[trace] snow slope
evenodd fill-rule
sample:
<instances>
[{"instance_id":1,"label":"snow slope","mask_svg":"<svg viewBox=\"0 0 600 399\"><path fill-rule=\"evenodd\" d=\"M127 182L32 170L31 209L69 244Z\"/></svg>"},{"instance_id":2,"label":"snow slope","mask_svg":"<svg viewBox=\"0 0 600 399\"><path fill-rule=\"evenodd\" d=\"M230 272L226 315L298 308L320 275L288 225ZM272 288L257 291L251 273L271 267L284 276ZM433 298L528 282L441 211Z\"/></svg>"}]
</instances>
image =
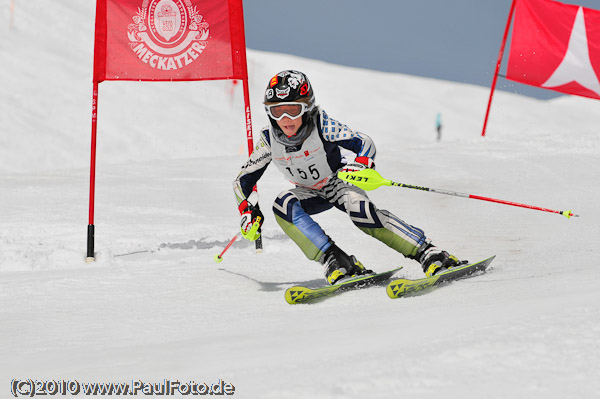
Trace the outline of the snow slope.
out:
<instances>
[{"instance_id":1,"label":"snow slope","mask_svg":"<svg viewBox=\"0 0 600 399\"><path fill-rule=\"evenodd\" d=\"M390 301L382 288L351 292L316 305L288 306L282 294L292 284L318 285L324 281L320 265L307 261L278 227L268 209L275 196L290 185L271 167L258 185L265 214L265 251L257 256L249 243L237 243L218 265L212 259L235 233L238 219L230 184L245 159L244 120L241 88L229 82L171 83L103 82L100 87L96 216L97 263L84 264L87 217L92 53L94 3L65 0L61 2L16 2L12 25L0 24L0 224L0 397L8 399L12 379L59 379L95 382L162 381L166 379L212 383L222 379L234 385L236 398L591 398L600 396L600 332L598 246L600 231L598 173L600 166L600 102L572 97L541 101L501 92L496 93L486 139L479 136L489 89L462 84L344 67L290 56L254 51L248 53L254 132L267 121L261 107L262 91L272 74L287 68L301 69L311 78L318 102L334 117L372 136L378 147L377 168L386 177L406 183L471 193L582 214L570 220L555 214L404 189L382 188L369 194L376 204L426 231L436 244L473 261L496 253L497 257L490 272L420 296ZM420 277L419 266L355 229L345 215L332 210L315 218L338 243L376 271L403 264L405 276ZM443 140L435 142L435 115L442 113ZM9 20L8 0L0 4L0 20Z\"/></svg>"}]
</instances>

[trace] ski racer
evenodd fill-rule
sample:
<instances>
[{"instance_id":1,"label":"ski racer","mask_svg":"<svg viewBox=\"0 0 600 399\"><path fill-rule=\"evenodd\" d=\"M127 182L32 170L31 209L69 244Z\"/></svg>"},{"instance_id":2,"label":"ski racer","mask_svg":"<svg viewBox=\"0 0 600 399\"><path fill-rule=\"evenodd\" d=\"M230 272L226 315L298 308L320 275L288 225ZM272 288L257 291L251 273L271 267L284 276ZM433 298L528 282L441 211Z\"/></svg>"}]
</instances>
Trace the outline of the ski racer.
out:
<instances>
[{"instance_id":1,"label":"ski racer","mask_svg":"<svg viewBox=\"0 0 600 399\"><path fill-rule=\"evenodd\" d=\"M274 201L273 210L276 220L285 233L295 242L307 258L322 263L327 281L332 285L350 277L370 273L353 255L349 255L337 245L310 216L334 208L347 213L354 225L367 234L379 240L406 257L418 261L426 275L430 276L462 263L455 257L433 245L423 230L408 224L390 212L376 207L363 190L338 178L337 171L353 171L374 167L376 149L372 139L363 133L352 130L347 126L330 117L321 107L316 105L312 86L304 73L291 69L276 74L269 82L264 95L264 105L270 124L261 130L259 142L233 183L234 191L241 217L241 230L244 237L254 241L261 234L255 227L263 224L264 216L260 210L255 186L270 163L274 163L279 170L296 187L281 192ZM343 157L341 149L345 149L355 154L355 159L348 160Z\"/></svg>"}]
</instances>

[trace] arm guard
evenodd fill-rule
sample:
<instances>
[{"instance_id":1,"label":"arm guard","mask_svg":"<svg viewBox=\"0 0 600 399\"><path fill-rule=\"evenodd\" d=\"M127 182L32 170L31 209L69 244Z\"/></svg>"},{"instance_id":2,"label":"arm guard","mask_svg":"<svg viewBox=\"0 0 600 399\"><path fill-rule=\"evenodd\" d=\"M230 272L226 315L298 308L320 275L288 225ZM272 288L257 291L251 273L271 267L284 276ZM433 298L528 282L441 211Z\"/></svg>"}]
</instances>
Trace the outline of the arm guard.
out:
<instances>
[{"instance_id":1,"label":"arm guard","mask_svg":"<svg viewBox=\"0 0 600 399\"><path fill-rule=\"evenodd\" d=\"M259 142L255 147L247 162L241 169L233 184L233 188L238 206L248 198L252 192L256 184L268 166L272 158L270 146L266 136L268 133L268 129L264 129L261 133Z\"/></svg>"}]
</instances>

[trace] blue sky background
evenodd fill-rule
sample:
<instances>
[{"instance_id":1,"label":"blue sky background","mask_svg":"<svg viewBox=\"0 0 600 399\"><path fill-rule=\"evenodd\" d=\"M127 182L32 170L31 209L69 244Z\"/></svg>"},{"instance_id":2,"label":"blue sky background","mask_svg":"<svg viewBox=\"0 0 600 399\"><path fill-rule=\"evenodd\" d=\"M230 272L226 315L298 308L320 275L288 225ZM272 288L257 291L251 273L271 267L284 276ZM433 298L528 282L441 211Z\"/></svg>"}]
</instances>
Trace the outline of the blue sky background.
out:
<instances>
[{"instance_id":1,"label":"blue sky background","mask_svg":"<svg viewBox=\"0 0 600 399\"><path fill-rule=\"evenodd\" d=\"M295 0L243 0L247 46L252 49L279 52L317 59L338 64L391 72L395 72L467 83L490 87L512 0ZM498 77L497 89L545 99L562 95L557 92L520 84ZM600 10L600 0L561 1ZM510 36L506 46L500 74L504 74L508 57Z\"/></svg>"}]
</instances>

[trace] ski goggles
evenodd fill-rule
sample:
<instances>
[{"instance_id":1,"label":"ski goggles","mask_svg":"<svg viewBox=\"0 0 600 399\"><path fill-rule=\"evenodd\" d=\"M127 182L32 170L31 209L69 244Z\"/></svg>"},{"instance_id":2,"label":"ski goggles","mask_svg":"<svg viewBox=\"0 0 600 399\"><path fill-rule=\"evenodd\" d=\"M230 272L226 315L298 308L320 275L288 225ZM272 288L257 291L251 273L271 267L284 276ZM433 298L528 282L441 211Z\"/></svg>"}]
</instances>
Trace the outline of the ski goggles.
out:
<instances>
[{"instance_id":1,"label":"ski goggles","mask_svg":"<svg viewBox=\"0 0 600 399\"><path fill-rule=\"evenodd\" d=\"M308 109L308 105L304 103L296 102L283 102L270 105L265 105L266 112L271 118L277 121L281 120L286 116L293 120L298 118L302 116Z\"/></svg>"}]
</instances>

